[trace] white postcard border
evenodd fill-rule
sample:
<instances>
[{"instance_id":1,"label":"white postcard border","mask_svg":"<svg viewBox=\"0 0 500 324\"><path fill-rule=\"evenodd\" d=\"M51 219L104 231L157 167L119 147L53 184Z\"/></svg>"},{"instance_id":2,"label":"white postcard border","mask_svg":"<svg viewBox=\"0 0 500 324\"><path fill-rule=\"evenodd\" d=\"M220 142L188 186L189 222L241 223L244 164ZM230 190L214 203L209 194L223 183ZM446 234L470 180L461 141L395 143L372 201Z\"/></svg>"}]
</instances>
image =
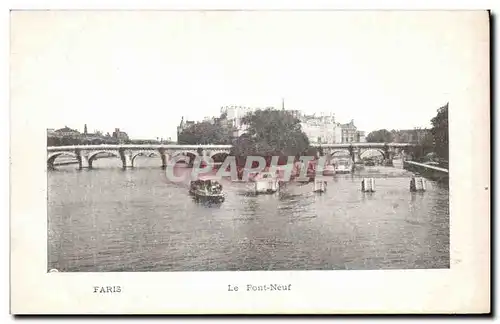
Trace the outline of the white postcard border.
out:
<instances>
[{"instance_id":1,"label":"white postcard border","mask_svg":"<svg viewBox=\"0 0 500 324\"><path fill-rule=\"evenodd\" d=\"M436 270L340 271L286 271L135 273L47 273L46 131L43 107L38 107L26 93L11 93L11 312L19 314L90 313L126 314L153 313L157 314L172 313L426 313L489 312L490 232L490 168L489 69L488 24L484 13L469 16L476 26L479 39L472 43L482 51L471 51L470 66L464 66L462 73L463 79L455 81L457 92L450 94L450 215L451 269ZM265 284L270 283L292 284L289 292L230 292L227 285ZM122 292L118 294L95 294L93 286L122 286ZM11 82L23 82L12 75ZM465 48L472 44L463 39Z\"/></svg>"}]
</instances>

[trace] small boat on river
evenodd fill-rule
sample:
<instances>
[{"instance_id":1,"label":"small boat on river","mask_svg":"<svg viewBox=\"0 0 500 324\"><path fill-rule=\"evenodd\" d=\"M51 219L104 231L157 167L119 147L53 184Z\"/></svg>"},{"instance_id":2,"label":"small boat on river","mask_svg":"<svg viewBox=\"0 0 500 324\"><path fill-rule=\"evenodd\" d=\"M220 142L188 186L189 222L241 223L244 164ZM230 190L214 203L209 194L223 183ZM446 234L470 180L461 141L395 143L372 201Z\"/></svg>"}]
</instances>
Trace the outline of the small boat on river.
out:
<instances>
[{"instance_id":1,"label":"small boat on river","mask_svg":"<svg viewBox=\"0 0 500 324\"><path fill-rule=\"evenodd\" d=\"M263 172L255 176L253 180L255 184L255 193L258 194L270 194L275 193L279 190L280 184L279 186L279 181L276 175L270 172Z\"/></svg>"},{"instance_id":2,"label":"small boat on river","mask_svg":"<svg viewBox=\"0 0 500 324\"><path fill-rule=\"evenodd\" d=\"M219 203L224 202L225 198L222 185L218 181L211 179L200 179L198 180L191 181L190 185L189 194L193 196L196 200L203 201Z\"/></svg>"},{"instance_id":3,"label":"small boat on river","mask_svg":"<svg viewBox=\"0 0 500 324\"><path fill-rule=\"evenodd\" d=\"M328 176L335 175L335 166L330 164L329 164L324 167L323 174L324 176Z\"/></svg>"},{"instance_id":4,"label":"small boat on river","mask_svg":"<svg viewBox=\"0 0 500 324\"><path fill-rule=\"evenodd\" d=\"M325 179L320 179L316 178L314 181L314 185L313 192L318 193L325 193L327 189L327 181L323 180Z\"/></svg>"},{"instance_id":5,"label":"small boat on river","mask_svg":"<svg viewBox=\"0 0 500 324\"><path fill-rule=\"evenodd\" d=\"M353 165L351 161L345 160L341 160L339 161L338 161L335 168L335 172L338 174L339 173L351 173L353 169Z\"/></svg>"}]
</instances>

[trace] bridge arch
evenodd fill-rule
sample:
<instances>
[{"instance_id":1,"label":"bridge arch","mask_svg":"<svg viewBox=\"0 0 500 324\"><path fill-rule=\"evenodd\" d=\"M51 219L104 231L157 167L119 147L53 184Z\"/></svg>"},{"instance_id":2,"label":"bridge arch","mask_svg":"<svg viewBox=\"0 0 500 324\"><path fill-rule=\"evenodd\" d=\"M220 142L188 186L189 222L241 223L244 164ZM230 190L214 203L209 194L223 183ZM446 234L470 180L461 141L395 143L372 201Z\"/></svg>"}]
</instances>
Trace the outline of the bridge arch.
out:
<instances>
[{"instance_id":1,"label":"bridge arch","mask_svg":"<svg viewBox=\"0 0 500 324\"><path fill-rule=\"evenodd\" d=\"M92 166L93 161L95 161L98 157L99 154L106 153L114 156L121 159L120 153L118 151L112 150L101 150L97 151L94 151L88 154L88 164L90 169Z\"/></svg>"},{"instance_id":2,"label":"bridge arch","mask_svg":"<svg viewBox=\"0 0 500 324\"><path fill-rule=\"evenodd\" d=\"M161 159L161 155L160 152L151 150L147 150L143 151L139 151L133 152L131 159L132 166L135 166L135 161L138 156L153 157L160 157Z\"/></svg>"},{"instance_id":3,"label":"bridge arch","mask_svg":"<svg viewBox=\"0 0 500 324\"><path fill-rule=\"evenodd\" d=\"M60 152L55 152L48 155L47 162L48 167L52 168L54 167L54 163L57 158L61 156L66 156L73 157L78 160L79 160L79 156L74 152L67 151L64 151Z\"/></svg>"},{"instance_id":4,"label":"bridge arch","mask_svg":"<svg viewBox=\"0 0 500 324\"><path fill-rule=\"evenodd\" d=\"M332 163L334 162L333 159L336 158L345 156L349 156L350 159L352 159L350 151L346 148L341 148L343 149L335 149L325 150L324 153L324 157L326 158L326 162L328 163Z\"/></svg>"},{"instance_id":5,"label":"bridge arch","mask_svg":"<svg viewBox=\"0 0 500 324\"><path fill-rule=\"evenodd\" d=\"M386 152L382 149L374 148L368 148L361 151L359 157L362 159L365 155L366 157L366 153L371 152L376 152L380 154L385 160L386 156Z\"/></svg>"},{"instance_id":6,"label":"bridge arch","mask_svg":"<svg viewBox=\"0 0 500 324\"><path fill-rule=\"evenodd\" d=\"M351 151L350 153L349 149L334 149L336 150L331 150L328 152L326 152L329 157L332 158L336 156L347 155L351 156Z\"/></svg>"}]
</instances>

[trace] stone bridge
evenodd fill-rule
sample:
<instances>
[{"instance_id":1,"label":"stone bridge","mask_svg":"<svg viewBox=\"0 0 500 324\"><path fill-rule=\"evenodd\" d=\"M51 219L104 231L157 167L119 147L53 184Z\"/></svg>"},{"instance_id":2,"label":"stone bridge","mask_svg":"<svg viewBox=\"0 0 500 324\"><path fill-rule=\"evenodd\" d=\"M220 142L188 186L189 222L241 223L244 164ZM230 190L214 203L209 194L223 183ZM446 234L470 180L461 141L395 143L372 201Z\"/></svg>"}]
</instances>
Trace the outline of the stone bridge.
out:
<instances>
[{"instance_id":1,"label":"stone bridge","mask_svg":"<svg viewBox=\"0 0 500 324\"><path fill-rule=\"evenodd\" d=\"M213 158L222 157L230 153L231 145L152 145L148 144L142 145L87 145L65 146L47 147L47 166L53 169L55 160L59 157L64 156L74 157L78 162L80 169L87 168L92 168L93 161L103 155L108 155L115 156L121 159L124 168L130 168L134 167L134 162L137 156L160 157L162 162L161 166L165 168L169 160L174 157L180 155L185 155L193 158L197 156L205 156ZM323 154L332 157L339 153L349 154L354 162L360 160L364 154L370 150L374 150L380 152L385 160L392 160L395 154L404 154L407 148L416 145L404 143L348 143L346 144L312 144L311 146L318 148Z\"/></svg>"},{"instance_id":2,"label":"stone bridge","mask_svg":"<svg viewBox=\"0 0 500 324\"><path fill-rule=\"evenodd\" d=\"M160 157L162 162L162 167L165 168L169 160L175 156L182 155L191 156L191 158L198 156L207 156L213 158L220 154L228 155L230 152L231 145L136 145L122 145L87 145L65 146L47 147L47 164L49 168L53 168L55 160L59 157L64 156L74 157L78 162L80 169L87 168L92 168L92 162L106 154L120 158L124 168L133 168L135 160L138 156L155 157Z\"/></svg>"},{"instance_id":3,"label":"stone bridge","mask_svg":"<svg viewBox=\"0 0 500 324\"><path fill-rule=\"evenodd\" d=\"M380 153L384 160L390 163L395 156L399 155L406 156L411 151L413 147L417 146L416 144L404 143L355 143L333 144L312 144L311 146L315 147L322 151L323 155L333 157L340 154L349 155L353 162L359 162L368 151L375 151Z\"/></svg>"}]
</instances>

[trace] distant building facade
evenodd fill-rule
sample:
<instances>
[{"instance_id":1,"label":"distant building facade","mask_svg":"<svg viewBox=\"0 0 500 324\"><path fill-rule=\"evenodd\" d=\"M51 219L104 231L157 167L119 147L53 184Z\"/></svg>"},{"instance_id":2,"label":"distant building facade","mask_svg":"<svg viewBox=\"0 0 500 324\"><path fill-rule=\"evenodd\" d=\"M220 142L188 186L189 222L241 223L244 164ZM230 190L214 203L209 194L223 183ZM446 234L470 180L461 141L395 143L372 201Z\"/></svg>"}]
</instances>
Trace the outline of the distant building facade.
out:
<instances>
[{"instance_id":1,"label":"distant building facade","mask_svg":"<svg viewBox=\"0 0 500 324\"><path fill-rule=\"evenodd\" d=\"M120 131L120 129L119 128L115 128L115 130L112 135L112 137L116 139L120 142L124 142L129 140L128 134L126 132Z\"/></svg>"},{"instance_id":2,"label":"distant building facade","mask_svg":"<svg viewBox=\"0 0 500 324\"><path fill-rule=\"evenodd\" d=\"M105 143L110 144L115 144L120 142L124 142L129 140L127 133L116 128L112 136L108 133L105 135L101 132L97 130L93 133L89 133L86 123L83 128L83 133L80 133L78 130L70 128L66 126L60 129L47 128L47 135L48 145L58 145L103 144Z\"/></svg>"},{"instance_id":3,"label":"distant building facade","mask_svg":"<svg viewBox=\"0 0 500 324\"><path fill-rule=\"evenodd\" d=\"M203 118L203 122L212 124L212 125L216 123L217 118L208 116L207 116Z\"/></svg>"},{"instance_id":4,"label":"distant building facade","mask_svg":"<svg viewBox=\"0 0 500 324\"><path fill-rule=\"evenodd\" d=\"M354 120L352 120L348 123L344 124L338 124L337 127L339 127L340 131L339 130L340 136L340 142L337 143L359 143L366 142L366 138L365 133L364 131L359 131L357 128L354 124Z\"/></svg>"},{"instance_id":5,"label":"distant building facade","mask_svg":"<svg viewBox=\"0 0 500 324\"><path fill-rule=\"evenodd\" d=\"M301 127L302 131L306 134L308 138L310 143L317 144L331 144L336 143L336 131L335 115L332 113L324 113L309 115L299 113L297 115L301 122Z\"/></svg>"},{"instance_id":6,"label":"distant building facade","mask_svg":"<svg viewBox=\"0 0 500 324\"><path fill-rule=\"evenodd\" d=\"M186 129L190 127L195 124L195 121L184 120L184 117L182 117L179 125L177 128L177 140L179 139L179 135Z\"/></svg>"},{"instance_id":7,"label":"distant building facade","mask_svg":"<svg viewBox=\"0 0 500 324\"><path fill-rule=\"evenodd\" d=\"M358 143L365 143L367 142L366 138L366 134L365 131L358 131Z\"/></svg>"},{"instance_id":8,"label":"distant building facade","mask_svg":"<svg viewBox=\"0 0 500 324\"><path fill-rule=\"evenodd\" d=\"M237 138L238 137L245 133L248 128L248 126L242 123L242 119L247 115L252 112L258 109L253 107L243 106L238 106L232 105L230 106L225 106L221 107L220 111L221 115L225 115L228 123L227 126L233 128L233 137Z\"/></svg>"},{"instance_id":9,"label":"distant building facade","mask_svg":"<svg viewBox=\"0 0 500 324\"><path fill-rule=\"evenodd\" d=\"M82 135L81 134L78 130L69 128L68 126L63 127L65 128L57 129L58 130L51 129L47 129L47 135L50 137L63 137L78 138Z\"/></svg>"},{"instance_id":10,"label":"distant building facade","mask_svg":"<svg viewBox=\"0 0 500 324\"><path fill-rule=\"evenodd\" d=\"M323 113L310 115L300 114L299 112L298 117L301 121L301 126L302 130L308 137L310 143L317 144L329 144L352 143L359 143L366 142L365 131L359 131L355 125L353 120L347 124L336 123L335 116L333 113Z\"/></svg>"},{"instance_id":11,"label":"distant building facade","mask_svg":"<svg viewBox=\"0 0 500 324\"><path fill-rule=\"evenodd\" d=\"M350 123L342 124L338 125L341 129L341 143L349 143L356 142L357 133L357 129L355 125L353 120L352 119Z\"/></svg>"},{"instance_id":12,"label":"distant building facade","mask_svg":"<svg viewBox=\"0 0 500 324\"><path fill-rule=\"evenodd\" d=\"M102 141L106 139L106 136L103 135L101 131L95 130L94 133L88 133L87 126L87 124L85 124L84 127L84 131L81 137L83 140L93 142L98 141ZM108 138L110 137L108 132Z\"/></svg>"}]
</instances>

